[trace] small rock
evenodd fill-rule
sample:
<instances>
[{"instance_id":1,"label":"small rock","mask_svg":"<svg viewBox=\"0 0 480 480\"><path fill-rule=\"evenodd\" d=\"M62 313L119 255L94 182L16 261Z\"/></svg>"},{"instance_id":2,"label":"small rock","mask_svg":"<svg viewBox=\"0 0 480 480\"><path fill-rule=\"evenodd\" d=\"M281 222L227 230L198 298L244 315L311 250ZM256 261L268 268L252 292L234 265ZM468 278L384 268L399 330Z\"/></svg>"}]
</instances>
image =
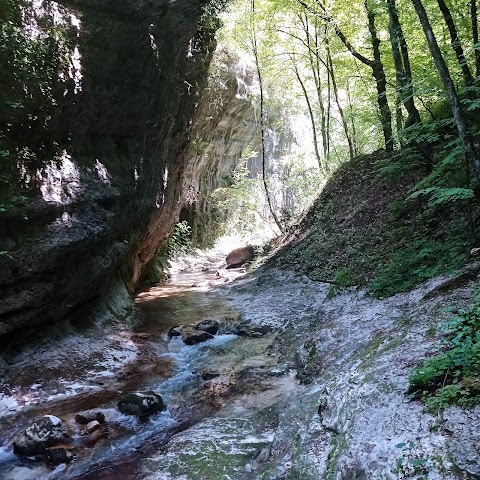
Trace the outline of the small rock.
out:
<instances>
[{"instance_id":1,"label":"small rock","mask_svg":"<svg viewBox=\"0 0 480 480\"><path fill-rule=\"evenodd\" d=\"M97 429L95 430L86 437L85 438L83 442L86 447L91 447L95 445L100 439L108 435L108 429L106 425L102 425Z\"/></svg>"},{"instance_id":2,"label":"small rock","mask_svg":"<svg viewBox=\"0 0 480 480\"><path fill-rule=\"evenodd\" d=\"M208 340L213 338L213 335L207 332L201 330L191 329L184 329L182 335L183 342L187 345L193 345L204 342Z\"/></svg>"},{"instance_id":3,"label":"small rock","mask_svg":"<svg viewBox=\"0 0 480 480\"><path fill-rule=\"evenodd\" d=\"M101 423L96 420L92 420L94 421L89 422L82 431L81 434L82 435L88 435L90 434L101 427Z\"/></svg>"},{"instance_id":4,"label":"small rock","mask_svg":"<svg viewBox=\"0 0 480 480\"><path fill-rule=\"evenodd\" d=\"M208 319L204 320L197 324L195 328L202 331L206 332L212 335L214 335L218 332L219 328L219 324L216 320Z\"/></svg>"},{"instance_id":5,"label":"small rock","mask_svg":"<svg viewBox=\"0 0 480 480\"><path fill-rule=\"evenodd\" d=\"M76 422L81 425L85 425L90 423L94 421L96 421L100 423L104 423L105 421L105 416L102 412L93 410L89 411L87 411L76 414L75 419Z\"/></svg>"},{"instance_id":6,"label":"small rock","mask_svg":"<svg viewBox=\"0 0 480 480\"><path fill-rule=\"evenodd\" d=\"M56 445L58 446L48 447L45 452L46 458L46 462L50 465L55 466L59 465L63 463L69 463L74 460L74 446L70 445Z\"/></svg>"},{"instance_id":7,"label":"small rock","mask_svg":"<svg viewBox=\"0 0 480 480\"><path fill-rule=\"evenodd\" d=\"M138 392L132 393L121 399L118 403L118 407L120 412L126 415L135 415L141 420L145 420L153 414L165 410L166 408L160 395L152 391L146 392Z\"/></svg>"},{"instance_id":8,"label":"small rock","mask_svg":"<svg viewBox=\"0 0 480 480\"><path fill-rule=\"evenodd\" d=\"M174 326L169 329L168 334L169 338L170 338L183 335L182 334L182 331L183 329L181 325L176 325L178 326Z\"/></svg>"},{"instance_id":9,"label":"small rock","mask_svg":"<svg viewBox=\"0 0 480 480\"><path fill-rule=\"evenodd\" d=\"M236 328L236 332L235 332L238 336L258 338L263 336L272 331L271 327L265 326L247 326L241 325Z\"/></svg>"},{"instance_id":10,"label":"small rock","mask_svg":"<svg viewBox=\"0 0 480 480\"><path fill-rule=\"evenodd\" d=\"M13 450L15 454L30 456L40 455L44 454L47 448L63 444L71 439L67 433L65 423L59 418L52 415L47 415L35 421L21 434L16 438L13 444Z\"/></svg>"},{"instance_id":11,"label":"small rock","mask_svg":"<svg viewBox=\"0 0 480 480\"><path fill-rule=\"evenodd\" d=\"M249 463L250 464L245 465L245 470L246 472L250 473L258 469L259 467L260 466L268 461L271 451L271 447L269 446L264 448L257 454L257 455L253 462Z\"/></svg>"},{"instance_id":12,"label":"small rock","mask_svg":"<svg viewBox=\"0 0 480 480\"><path fill-rule=\"evenodd\" d=\"M201 374L201 378L206 381L211 380L214 378L219 377L221 374L217 372L207 371L202 371Z\"/></svg>"}]
</instances>

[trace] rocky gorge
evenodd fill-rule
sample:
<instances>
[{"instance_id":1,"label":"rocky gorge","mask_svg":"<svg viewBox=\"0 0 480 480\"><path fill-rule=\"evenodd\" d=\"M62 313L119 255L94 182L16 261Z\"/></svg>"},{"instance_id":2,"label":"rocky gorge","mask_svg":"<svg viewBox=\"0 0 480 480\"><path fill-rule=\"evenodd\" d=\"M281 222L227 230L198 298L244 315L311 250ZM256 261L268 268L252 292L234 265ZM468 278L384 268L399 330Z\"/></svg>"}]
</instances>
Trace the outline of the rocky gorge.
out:
<instances>
[{"instance_id":1,"label":"rocky gorge","mask_svg":"<svg viewBox=\"0 0 480 480\"><path fill-rule=\"evenodd\" d=\"M252 105L245 95L249 72L225 55L214 85L207 83L207 71L215 49L215 7L208 10L202 2L163 2L153 5L143 2L14 2L6 1L4 31L5 59L12 70L4 71L2 81L9 85L2 113L2 151L5 166L2 170L0 249L2 300L0 310L0 334L62 319L80 309L96 308L106 292L122 289L132 292L155 271L155 256L165 243L184 208L198 202L198 212L204 212L206 196L232 168L245 145L257 134ZM29 71L24 76L13 71L23 52L17 44L19 37L31 69L48 72L35 81L44 88L40 93L35 89ZM38 45L52 45L54 52L35 51Z\"/></svg>"},{"instance_id":2,"label":"rocky gorge","mask_svg":"<svg viewBox=\"0 0 480 480\"><path fill-rule=\"evenodd\" d=\"M216 228L208 200L210 192L224 184L247 147L259 143L258 112L247 94L255 83L250 67L225 49L216 49L217 11L223 2L122 0L22 1L1 0L2 44L0 59L12 69L0 71L0 79L5 85L0 112L0 185L0 478L7 480L53 479L248 480L480 479L480 408L449 406L434 414L408 389L412 368L448 346L444 327L454 307L468 309L474 301L480 267L472 257L449 275L436 275L403 293L376 299L363 284L341 283L334 267L366 261L356 244L354 227L360 215L365 228L377 227L363 243L389 250L388 235L380 235L390 211L386 203L393 190L386 182L378 189L378 164L384 153L354 161L325 190L327 194L285 238L291 243L247 274L230 255L228 249L200 252L173 265L171 278L158 284L163 249L178 219L188 220L199 242ZM351 207L367 184L376 195ZM409 172L395 188L409 187L416 172ZM259 250L248 246L245 250L249 261ZM315 229L316 217L326 223Z\"/></svg>"}]
</instances>

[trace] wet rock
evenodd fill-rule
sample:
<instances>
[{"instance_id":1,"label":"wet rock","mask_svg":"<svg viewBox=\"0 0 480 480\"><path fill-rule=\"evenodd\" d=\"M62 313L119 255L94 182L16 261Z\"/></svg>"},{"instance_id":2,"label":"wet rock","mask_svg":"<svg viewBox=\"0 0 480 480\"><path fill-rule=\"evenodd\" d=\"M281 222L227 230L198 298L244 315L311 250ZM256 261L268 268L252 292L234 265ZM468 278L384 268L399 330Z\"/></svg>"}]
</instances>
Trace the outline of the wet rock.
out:
<instances>
[{"instance_id":1,"label":"wet rock","mask_svg":"<svg viewBox=\"0 0 480 480\"><path fill-rule=\"evenodd\" d=\"M250 463L245 466L245 471L248 472L252 472L256 470L263 464L267 462L270 456L271 448L272 447L268 446L264 448L257 454L257 455L253 462Z\"/></svg>"},{"instance_id":2,"label":"wet rock","mask_svg":"<svg viewBox=\"0 0 480 480\"><path fill-rule=\"evenodd\" d=\"M197 324L195 328L202 331L206 332L212 335L218 334L217 333L219 329L219 324L216 320L206 319L208 320L204 320Z\"/></svg>"},{"instance_id":3,"label":"wet rock","mask_svg":"<svg viewBox=\"0 0 480 480\"><path fill-rule=\"evenodd\" d=\"M96 421L100 423L104 423L105 421L105 416L103 413L99 411L92 410L90 411L81 412L77 414L76 413L75 420L76 422L81 425L86 425L94 421Z\"/></svg>"},{"instance_id":4,"label":"wet rock","mask_svg":"<svg viewBox=\"0 0 480 480\"><path fill-rule=\"evenodd\" d=\"M69 463L75 459L74 450L74 446L70 445L58 445L56 446L47 448L45 452L46 458L46 462L50 465L55 466L59 465L63 463Z\"/></svg>"},{"instance_id":5,"label":"wet rock","mask_svg":"<svg viewBox=\"0 0 480 480\"><path fill-rule=\"evenodd\" d=\"M118 403L118 407L120 412L126 415L135 415L141 420L145 420L152 415L166 409L166 408L160 395L152 391L146 392L138 392L132 393L121 399Z\"/></svg>"},{"instance_id":6,"label":"wet rock","mask_svg":"<svg viewBox=\"0 0 480 480\"><path fill-rule=\"evenodd\" d=\"M52 415L47 415L32 423L25 431L16 438L13 444L13 449L15 454L30 456L45 454L47 448L62 444L70 440L70 438L67 433L65 423L59 418Z\"/></svg>"},{"instance_id":7,"label":"wet rock","mask_svg":"<svg viewBox=\"0 0 480 480\"><path fill-rule=\"evenodd\" d=\"M100 439L105 437L108 436L109 431L106 425L100 425L100 427L99 428L94 430L94 431L84 438L83 443L86 447L91 447L95 445Z\"/></svg>"},{"instance_id":8,"label":"wet rock","mask_svg":"<svg viewBox=\"0 0 480 480\"><path fill-rule=\"evenodd\" d=\"M88 435L92 433L100 428L101 428L101 423L96 420L92 420L94 421L89 422L82 431L81 434L82 435Z\"/></svg>"},{"instance_id":9,"label":"wet rock","mask_svg":"<svg viewBox=\"0 0 480 480\"><path fill-rule=\"evenodd\" d=\"M200 373L202 379L206 381L211 380L221 375L221 373L212 371L202 371L201 374Z\"/></svg>"},{"instance_id":10,"label":"wet rock","mask_svg":"<svg viewBox=\"0 0 480 480\"><path fill-rule=\"evenodd\" d=\"M475 478L480 478L480 407L478 405L470 410L465 410L458 407L450 407L444 413L445 423L443 427L445 432L449 434L448 448L451 460L459 469ZM471 478L466 476L465 478Z\"/></svg>"},{"instance_id":11,"label":"wet rock","mask_svg":"<svg viewBox=\"0 0 480 480\"><path fill-rule=\"evenodd\" d=\"M254 255L254 250L252 246L247 246L245 247L241 247L233 250L226 256L227 269L231 268L235 268L239 267L249 260L253 259Z\"/></svg>"},{"instance_id":12,"label":"wet rock","mask_svg":"<svg viewBox=\"0 0 480 480\"><path fill-rule=\"evenodd\" d=\"M272 329L268 326L252 326L240 325L236 327L235 332L238 336L258 338L263 336L272 331Z\"/></svg>"},{"instance_id":13,"label":"wet rock","mask_svg":"<svg viewBox=\"0 0 480 480\"><path fill-rule=\"evenodd\" d=\"M213 338L213 335L207 332L201 330L191 329L184 329L182 333L182 337L183 341L186 345L193 345L204 342L208 340Z\"/></svg>"},{"instance_id":14,"label":"wet rock","mask_svg":"<svg viewBox=\"0 0 480 480\"><path fill-rule=\"evenodd\" d=\"M169 338L170 338L183 335L182 334L182 330L183 330L181 325L176 325L178 326L174 326L169 329L168 334Z\"/></svg>"}]
</instances>

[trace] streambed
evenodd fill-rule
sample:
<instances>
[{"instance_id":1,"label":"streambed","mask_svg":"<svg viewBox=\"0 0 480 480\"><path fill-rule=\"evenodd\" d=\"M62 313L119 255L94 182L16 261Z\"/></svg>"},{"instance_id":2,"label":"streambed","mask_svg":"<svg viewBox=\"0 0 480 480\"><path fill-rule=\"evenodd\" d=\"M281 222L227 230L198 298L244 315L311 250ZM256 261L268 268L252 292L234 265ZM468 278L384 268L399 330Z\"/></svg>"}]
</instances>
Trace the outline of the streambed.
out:
<instances>
[{"instance_id":1,"label":"streambed","mask_svg":"<svg viewBox=\"0 0 480 480\"><path fill-rule=\"evenodd\" d=\"M242 480L395 479L480 479L480 407L465 411L452 406L440 416L425 412L420 402L410 400L406 394L410 370L421 360L441 348L443 333L440 325L449 317L445 307L469 305L475 283L468 281L451 288L451 278L437 277L409 293L382 300L374 299L361 290L352 288L330 299L329 286L280 270L270 269L230 281L229 272L216 276L216 269L196 266L178 273L164 285L158 285L139 295L137 303L144 313L140 322L132 324L121 320L78 329L71 326L10 355L9 386L0 399L3 414L0 425L4 438L0 451L0 478L7 480L56 479ZM73 428L73 414L87 408L100 409L106 416L110 434L91 448L79 447L76 461L52 470L42 464L21 460L11 453L11 439L34 418L46 413L60 416ZM143 422L119 413L115 404L124 393L139 390L156 390L167 403L167 410ZM195 322L215 318L222 327L214 339L192 346L184 345L180 337L168 338L167 331L172 325ZM410 446L407 452L398 448L403 444Z\"/></svg>"},{"instance_id":2,"label":"streambed","mask_svg":"<svg viewBox=\"0 0 480 480\"><path fill-rule=\"evenodd\" d=\"M203 422L226 417L228 425L237 422L237 415L248 417L274 403L280 392L294 387L293 374L277 368L278 357L270 351L276 336L275 332L237 335L235 330L242 322L240 312L224 294L228 283L244 274L243 270L217 270L221 262L214 260L173 274L170 279L139 294L135 302L142 312L137 322L119 319L113 322L82 325L69 324L50 328L37 336L28 344L12 346L5 356L10 365L2 384L0 399L1 417L0 478L7 480L74 478L156 478L163 479L176 466L156 466L152 474L152 465L158 464L158 456L173 434L184 431L200 432L206 439L214 428L197 426ZM46 414L55 415L66 421L75 444L76 461L51 469L40 461L34 461L14 455L11 446L15 437L35 419ZM152 390L162 395L168 409L144 422L119 413L116 407L118 399L136 390ZM97 409L105 415L110 434L88 449L82 445L81 429L74 421L75 413L88 409ZM216 320L220 325L220 331L212 340L195 345L185 345L180 337L169 338L168 329L179 324L195 324L205 319ZM271 442L271 433L259 432L245 424L248 434L242 441L245 447L246 463L258 448ZM258 399L252 400L252 384L257 386ZM149 460L144 466L144 458L148 455Z\"/></svg>"}]
</instances>

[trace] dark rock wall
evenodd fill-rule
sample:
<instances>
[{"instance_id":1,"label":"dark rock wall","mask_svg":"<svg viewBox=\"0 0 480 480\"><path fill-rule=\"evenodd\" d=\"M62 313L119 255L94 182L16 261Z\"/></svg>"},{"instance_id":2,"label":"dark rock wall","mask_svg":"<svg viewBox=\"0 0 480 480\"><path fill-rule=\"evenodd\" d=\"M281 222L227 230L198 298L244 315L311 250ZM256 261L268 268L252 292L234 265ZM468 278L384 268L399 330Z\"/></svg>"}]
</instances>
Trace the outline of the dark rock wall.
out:
<instances>
[{"instance_id":1,"label":"dark rock wall","mask_svg":"<svg viewBox=\"0 0 480 480\"><path fill-rule=\"evenodd\" d=\"M184 173L189 159L185 152L190 142L191 119L206 79L206 73L213 48L212 33L198 28L204 2L197 0L156 1L128 0L66 0L58 3L47 1L33 9L33 2L24 2L19 26L38 41L46 42L60 34L64 40L53 50L58 57L50 98L41 98L42 105L35 110L29 94L21 108L8 107L6 100L0 104L0 151L9 153L1 178L7 186L2 191L3 206L0 210L0 335L27 325L54 321L101 296L119 271L132 292L139 281L143 267L150 261L177 221L184 197ZM23 90L4 74L0 80L12 83L8 91ZM28 81L35 82L42 72L32 71Z\"/></svg>"}]
</instances>

